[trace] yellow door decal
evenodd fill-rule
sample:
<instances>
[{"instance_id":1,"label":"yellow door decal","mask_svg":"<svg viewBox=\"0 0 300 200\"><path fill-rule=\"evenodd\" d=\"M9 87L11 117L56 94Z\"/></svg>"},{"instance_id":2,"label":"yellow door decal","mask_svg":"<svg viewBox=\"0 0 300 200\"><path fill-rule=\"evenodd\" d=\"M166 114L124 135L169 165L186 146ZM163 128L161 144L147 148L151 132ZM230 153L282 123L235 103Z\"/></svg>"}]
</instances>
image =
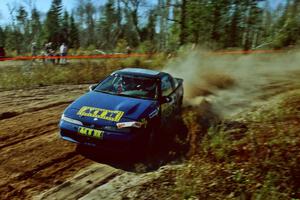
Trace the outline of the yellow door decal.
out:
<instances>
[{"instance_id":1,"label":"yellow door decal","mask_svg":"<svg viewBox=\"0 0 300 200\"><path fill-rule=\"evenodd\" d=\"M81 116L85 116L97 118L106 120L110 121L119 122L124 113L123 111L117 111L109 110L98 108L91 107L85 106L83 106L77 113L77 115Z\"/></svg>"},{"instance_id":2,"label":"yellow door decal","mask_svg":"<svg viewBox=\"0 0 300 200\"><path fill-rule=\"evenodd\" d=\"M104 131L93 129L83 127L79 127L78 130L79 134L86 136L93 137L99 139L103 139Z\"/></svg>"}]
</instances>

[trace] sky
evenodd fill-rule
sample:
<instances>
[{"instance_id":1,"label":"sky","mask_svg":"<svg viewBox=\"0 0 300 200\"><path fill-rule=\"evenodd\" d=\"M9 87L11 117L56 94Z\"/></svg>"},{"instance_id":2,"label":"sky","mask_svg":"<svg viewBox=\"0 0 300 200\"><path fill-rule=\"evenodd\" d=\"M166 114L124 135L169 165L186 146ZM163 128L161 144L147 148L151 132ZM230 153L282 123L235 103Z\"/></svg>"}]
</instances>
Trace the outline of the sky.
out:
<instances>
[{"instance_id":1,"label":"sky","mask_svg":"<svg viewBox=\"0 0 300 200\"><path fill-rule=\"evenodd\" d=\"M19 8L18 7L20 4L27 8L29 8L28 4L25 2L33 2L36 6L37 9L43 14L44 14L49 10L52 0L0 0L0 25L2 25L10 23L11 17L10 17L8 5L12 8L15 7ZM62 0L65 9L69 11L73 11L72 10L77 4L78 0ZM271 7L275 8L280 2L284 2L286 0L269 0L270 4ZM92 0L96 5L100 5L104 4L107 0ZM146 1L152 3L156 0L148 0Z\"/></svg>"},{"instance_id":2,"label":"sky","mask_svg":"<svg viewBox=\"0 0 300 200\"><path fill-rule=\"evenodd\" d=\"M30 2L30 0L0 0L0 24L5 24L9 23L11 19L8 6L8 4L11 8L16 7L18 8L18 5L23 5L25 8L29 8L28 3L25 2ZM50 8L52 0L31 0L36 7L42 14L42 15L46 13ZM63 5L65 10L71 11L77 4L78 0L62 0ZM95 3L100 5L101 3L105 3L105 0L93 0Z\"/></svg>"}]
</instances>

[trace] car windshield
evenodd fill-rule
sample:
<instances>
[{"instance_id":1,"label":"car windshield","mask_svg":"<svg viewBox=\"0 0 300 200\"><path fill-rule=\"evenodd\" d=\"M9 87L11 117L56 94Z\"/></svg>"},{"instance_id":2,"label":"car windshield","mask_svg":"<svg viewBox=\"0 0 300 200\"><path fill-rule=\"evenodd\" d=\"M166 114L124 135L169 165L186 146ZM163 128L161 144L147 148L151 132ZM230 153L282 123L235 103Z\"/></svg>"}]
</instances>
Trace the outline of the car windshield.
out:
<instances>
[{"instance_id":1,"label":"car windshield","mask_svg":"<svg viewBox=\"0 0 300 200\"><path fill-rule=\"evenodd\" d=\"M108 93L122 96L126 96L138 98L157 99L157 84L155 79L148 78L146 77L139 77L131 75L113 74L100 83L94 90L95 91Z\"/></svg>"}]
</instances>

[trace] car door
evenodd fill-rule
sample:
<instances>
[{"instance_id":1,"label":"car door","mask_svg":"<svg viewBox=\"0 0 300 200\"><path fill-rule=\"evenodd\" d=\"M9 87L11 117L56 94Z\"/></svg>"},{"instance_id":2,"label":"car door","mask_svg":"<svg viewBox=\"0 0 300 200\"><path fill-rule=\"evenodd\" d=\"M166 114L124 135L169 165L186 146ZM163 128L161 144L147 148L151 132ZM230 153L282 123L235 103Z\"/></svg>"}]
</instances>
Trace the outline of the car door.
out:
<instances>
[{"instance_id":1,"label":"car door","mask_svg":"<svg viewBox=\"0 0 300 200\"><path fill-rule=\"evenodd\" d=\"M161 79L161 86L162 98L168 97L168 101L161 104L161 118L162 124L168 123L168 122L172 116L173 112L174 113L176 106L176 94L174 91L174 82L171 76L166 74Z\"/></svg>"}]
</instances>

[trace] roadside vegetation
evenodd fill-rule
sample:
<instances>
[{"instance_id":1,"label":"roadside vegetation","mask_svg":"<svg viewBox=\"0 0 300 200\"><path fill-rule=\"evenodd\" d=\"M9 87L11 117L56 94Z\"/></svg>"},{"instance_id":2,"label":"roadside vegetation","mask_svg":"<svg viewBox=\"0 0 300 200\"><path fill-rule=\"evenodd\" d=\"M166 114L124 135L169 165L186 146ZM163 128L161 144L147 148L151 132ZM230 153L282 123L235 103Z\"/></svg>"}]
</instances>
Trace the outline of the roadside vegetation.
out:
<instances>
[{"instance_id":1,"label":"roadside vegetation","mask_svg":"<svg viewBox=\"0 0 300 200\"><path fill-rule=\"evenodd\" d=\"M172 75L184 78L185 85L194 86L185 90L186 97L195 99L183 107L179 122L168 131L186 134L172 138L175 142L173 156L181 164L176 167L172 166L160 176L153 180L129 190L135 190L136 199L206 199L277 200L281 199L300 200L300 106L299 61L292 51L283 54L259 55L259 62L250 55L246 56L227 55L222 58L193 53L196 49L222 50L297 49L300 43L300 0L285 1L272 7L270 0L211 1L205 0L177 0L159 1L150 3L143 0L107 0L99 7L89 0L78 0L72 11L67 11L61 0L52 0L49 10L44 14L35 7L35 1L23 1L8 4L11 21L0 25L0 47L4 47L7 57L39 55L57 55L61 44L66 43L68 47L68 55L95 55L141 53L154 54L148 57L133 57L118 59L108 59L68 60L67 64L57 65L40 61L0 61L0 91L20 89L28 89L50 85L79 84L95 84L113 71L128 67L138 67L151 69L168 70ZM208 100L198 104L198 100L216 96L217 91L232 88L232 93L218 95L224 99L218 106L223 108L229 104L239 104L241 110L228 118L219 117L213 110ZM270 85L265 85L261 99L257 99L261 104L252 106L252 99L239 99L245 90L250 97L270 78ZM289 83L292 76L297 82L297 87ZM182 61L169 58L184 55ZM230 95L238 101L227 102ZM288 68L296 72L287 74ZM236 83L236 77L244 81ZM142 165L141 173L147 170ZM235 85L242 85L239 91ZM271 94L272 87L277 90ZM278 79L271 80L272 75ZM48 43L51 47L47 51ZM191 54L194 58L188 59Z\"/></svg>"},{"instance_id":2,"label":"roadside vegetation","mask_svg":"<svg viewBox=\"0 0 300 200\"><path fill-rule=\"evenodd\" d=\"M6 49L8 56L40 54L45 49L45 45L51 43L52 49L58 53L59 47L62 43L66 43L69 49L73 49L71 53L82 53L86 51L96 51L106 53L126 53L129 46L132 52L174 52L184 45L191 44L214 49L242 49L246 50L255 49L278 49L299 46L300 38L299 34L300 27L299 14L300 9L298 0L281 1L276 3L270 0L245 0L233 1L218 0L214 1L202 0L179 0L157 1L133 0L110 0L102 1L101 5L89 0L75 0L72 5L64 5L63 0L51 0L51 4L46 12L39 10L39 4L35 1L22 0L17 2L10 2L2 8L7 9L10 16L5 16L8 20L0 25L0 45Z\"/></svg>"},{"instance_id":3,"label":"roadside vegetation","mask_svg":"<svg viewBox=\"0 0 300 200\"><path fill-rule=\"evenodd\" d=\"M273 200L282 199L300 199L299 181L300 177L300 143L299 139L300 127L300 90L288 91L272 98L263 105L256 107L237 115L226 121L220 122L209 128L207 134L203 134L203 130L199 125L199 121L202 117L196 109L188 111L183 115L186 126L189 128L189 138L202 138L197 140L193 140L195 150L183 167L174 168L173 170L167 170L165 174L159 178L145 185L139 187L139 199L145 199L149 198L162 199L250 199L260 200L269 199Z\"/></svg>"},{"instance_id":4,"label":"roadside vegetation","mask_svg":"<svg viewBox=\"0 0 300 200\"><path fill-rule=\"evenodd\" d=\"M72 84L95 83L102 79L110 73L118 69L129 67L139 67L155 69L163 66L167 59L165 54L156 54L155 56L149 57L133 57L118 59L105 59L73 60L69 60L70 63L65 65L54 65L50 63L44 64L36 60L33 64L31 61L25 61L14 64L14 61L8 61L0 62L0 90L23 89L41 86L57 84Z\"/></svg>"},{"instance_id":5,"label":"roadside vegetation","mask_svg":"<svg viewBox=\"0 0 300 200\"><path fill-rule=\"evenodd\" d=\"M242 113L237 113L225 121L218 117L218 113L214 113L210 103L206 101L196 105L186 105L182 112L182 125L178 124L172 128L178 130L184 126L186 133L185 137L175 137L177 148L184 148L184 153L174 149L179 156L181 161L185 160L181 166L173 168L152 181L139 186L138 195L140 199L154 199L253 199L257 200L272 199L300 199L299 181L300 177L300 143L299 139L300 127L300 91L298 85L287 87L283 84L274 90L276 95L271 95L267 92L261 95L269 97L262 105L245 108ZM25 62L27 66L19 63L12 66L13 62L2 62L0 68L0 90L8 90L17 88L23 89L56 84L72 84L95 83L114 70L126 67L140 67L152 69L158 69L166 65L174 67L172 73L179 73L177 68L182 66L185 71L191 68L186 68L193 62L175 63L176 59L169 61L166 54L159 54L151 57L116 59L72 60L66 65L59 65ZM231 77L224 76L226 70L219 73L205 74L207 81L205 89L212 88L207 86L211 85L218 89L228 89L236 84ZM203 67L193 64L193 74L198 72L203 75ZM258 56L259 63L263 61L268 62L272 60L269 56ZM196 91L200 90L202 86L197 78L196 90L191 93L197 96ZM207 59L202 59L202 64L212 67L214 62L207 63ZM191 80L186 77L185 81L188 86ZM232 62L221 62L229 70L227 64ZM257 64L257 62L248 61L252 64ZM214 94L213 90L208 94ZM217 63L218 59L214 58Z\"/></svg>"}]
</instances>

